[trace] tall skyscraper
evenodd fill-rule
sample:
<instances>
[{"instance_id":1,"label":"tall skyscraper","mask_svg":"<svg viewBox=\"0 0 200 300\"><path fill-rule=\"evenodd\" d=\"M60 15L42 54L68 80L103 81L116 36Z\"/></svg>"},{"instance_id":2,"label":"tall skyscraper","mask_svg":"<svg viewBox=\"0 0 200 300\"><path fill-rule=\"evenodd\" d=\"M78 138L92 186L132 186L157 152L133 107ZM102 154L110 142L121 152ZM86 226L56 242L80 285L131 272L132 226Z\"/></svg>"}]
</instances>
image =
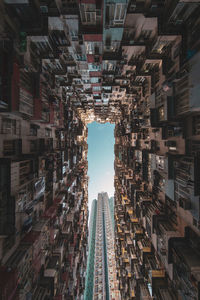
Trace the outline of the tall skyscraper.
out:
<instances>
[{"instance_id":1,"label":"tall skyscraper","mask_svg":"<svg viewBox=\"0 0 200 300\"><path fill-rule=\"evenodd\" d=\"M108 194L104 192L98 194L98 200L93 200L90 220L89 231L89 248L87 270L86 283L85 296L85 300L94 300L98 299L107 300L115 300L119 299L118 283L116 277L116 267L114 245L114 239L113 214L112 206L113 200L108 198Z\"/></svg>"},{"instance_id":2,"label":"tall skyscraper","mask_svg":"<svg viewBox=\"0 0 200 300\"><path fill-rule=\"evenodd\" d=\"M93 294L94 274L94 267L95 251L95 247L96 227L96 223L97 205L97 201L95 198L92 203L91 213L89 227L89 236L88 240L89 248L87 264L86 284L86 286L84 294L84 299L87 300L93 299Z\"/></svg>"}]
</instances>

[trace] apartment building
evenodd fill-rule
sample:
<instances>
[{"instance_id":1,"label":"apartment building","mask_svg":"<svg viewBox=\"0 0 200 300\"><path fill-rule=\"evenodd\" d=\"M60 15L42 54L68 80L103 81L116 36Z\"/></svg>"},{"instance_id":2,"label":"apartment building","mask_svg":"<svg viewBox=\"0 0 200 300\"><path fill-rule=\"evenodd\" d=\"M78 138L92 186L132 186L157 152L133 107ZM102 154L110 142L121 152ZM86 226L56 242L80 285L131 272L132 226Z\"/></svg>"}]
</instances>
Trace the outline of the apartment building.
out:
<instances>
[{"instance_id":1,"label":"apartment building","mask_svg":"<svg viewBox=\"0 0 200 300\"><path fill-rule=\"evenodd\" d=\"M115 225L115 258L121 299L135 299L184 300L199 299L200 292L199 245L200 228L199 209L199 164L200 142L199 92L200 0L132 0L94 1L2 0L0 6L0 298L5 299L84 299L88 233L87 222L88 217L87 198L87 123L94 121L115 123L115 192L114 203Z\"/></svg>"},{"instance_id":2,"label":"apartment building","mask_svg":"<svg viewBox=\"0 0 200 300\"><path fill-rule=\"evenodd\" d=\"M87 127L79 118L69 101L63 81L67 72L67 65L64 54L68 52L69 36L65 34L66 29L56 5L47 5L33 1L5 1L1 5L1 15L2 25L0 35L1 68L0 99L0 192L1 221L0 238L0 299L79 299L83 297L86 265L87 230L87 187L88 183L87 172ZM66 25L68 20L66 15Z\"/></svg>"},{"instance_id":3,"label":"apartment building","mask_svg":"<svg viewBox=\"0 0 200 300\"><path fill-rule=\"evenodd\" d=\"M125 23L123 40L121 44L126 61L124 74L131 76L134 96L133 104L123 108L123 116L115 128L115 204L116 252L119 286L122 299L198 299L200 295L199 282L199 265L200 259L198 247L199 243L199 197L198 184L199 180L198 121L198 114L199 105L195 101L199 79L197 75L199 48L195 48L199 40L191 45L189 36L195 34L195 28L192 19L198 24L199 18L196 14L199 9L199 2L181 1L159 1L132 1L128 8Z\"/></svg>"}]
</instances>

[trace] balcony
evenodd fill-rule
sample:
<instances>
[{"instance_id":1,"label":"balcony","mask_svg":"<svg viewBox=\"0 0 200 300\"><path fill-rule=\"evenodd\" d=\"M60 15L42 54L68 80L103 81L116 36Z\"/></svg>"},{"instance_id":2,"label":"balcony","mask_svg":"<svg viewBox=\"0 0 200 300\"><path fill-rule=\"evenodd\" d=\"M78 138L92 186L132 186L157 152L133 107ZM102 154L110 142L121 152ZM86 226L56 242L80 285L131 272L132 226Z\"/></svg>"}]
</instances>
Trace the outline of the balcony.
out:
<instances>
[{"instance_id":1,"label":"balcony","mask_svg":"<svg viewBox=\"0 0 200 300\"><path fill-rule=\"evenodd\" d=\"M147 285L143 284L141 284L140 287L140 299L143 300L153 300L153 297L151 296L148 288Z\"/></svg>"},{"instance_id":2,"label":"balcony","mask_svg":"<svg viewBox=\"0 0 200 300\"><path fill-rule=\"evenodd\" d=\"M21 280L18 280L19 284L19 289L22 289L23 291L23 286L24 288L29 281L30 284L31 278L31 268L32 254L32 250L30 246L19 246L15 251L11 257L10 255L10 257L6 263L6 267L16 271L17 275L17 277Z\"/></svg>"},{"instance_id":3,"label":"balcony","mask_svg":"<svg viewBox=\"0 0 200 300\"><path fill-rule=\"evenodd\" d=\"M155 253L153 256L149 256L146 258L146 262L145 267L147 274L147 278L152 288L152 294L154 295L157 288L158 288L165 285L165 270L161 265Z\"/></svg>"},{"instance_id":4,"label":"balcony","mask_svg":"<svg viewBox=\"0 0 200 300\"><path fill-rule=\"evenodd\" d=\"M166 287L162 286L164 287L160 287L156 290L155 295L155 297L160 300L169 300L167 299L176 300L177 298L176 291L173 290L169 288L169 286Z\"/></svg>"},{"instance_id":5,"label":"balcony","mask_svg":"<svg viewBox=\"0 0 200 300\"><path fill-rule=\"evenodd\" d=\"M65 238L64 240L63 236L59 236L61 237L58 237L58 239L55 245L54 244L53 255L57 255L55 256L59 257L60 264L62 264L64 255L65 255L65 250L66 252L65 245Z\"/></svg>"},{"instance_id":6,"label":"balcony","mask_svg":"<svg viewBox=\"0 0 200 300\"><path fill-rule=\"evenodd\" d=\"M49 296L49 293L47 289L42 287L38 286L34 291L32 295L33 299L40 299L42 300Z\"/></svg>"},{"instance_id":7,"label":"balcony","mask_svg":"<svg viewBox=\"0 0 200 300\"><path fill-rule=\"evenodd\" d=\"M188 300L193 298L197 300L200 295L200 282L199 278L200 274L200 257L197 248L198 240L191 241L191 238L189 244L187 238L178 238L171 241L170 246L170 252L171 254L169 259L173 264L173 271L174 277L173 279L177 286L179 283L181 287L178 291L178 296L183 297L181 296L186 295L186 299Z\"/></svg>"},{"instance_id":8,"label":"balcony","mask_svg":"<svg viewBox=\"0 0 200 300\"><path fill-rule=\"evenodd\" d=\"M59 256L51 256L53 257L49 257L44 272L44 277L51 277L56 279L57 275L58 275L59 265Z\"/></svg>"}]
</instances>

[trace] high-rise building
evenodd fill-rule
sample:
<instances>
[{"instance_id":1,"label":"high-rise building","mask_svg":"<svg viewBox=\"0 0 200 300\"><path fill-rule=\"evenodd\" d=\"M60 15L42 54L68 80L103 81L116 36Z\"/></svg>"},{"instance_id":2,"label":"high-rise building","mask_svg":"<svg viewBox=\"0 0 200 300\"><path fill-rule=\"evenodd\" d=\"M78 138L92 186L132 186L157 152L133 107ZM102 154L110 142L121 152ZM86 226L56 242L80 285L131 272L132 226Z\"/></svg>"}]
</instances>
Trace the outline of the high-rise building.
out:
<instances>
[{"instance_id":1,"label":"high-rise building","mask_svg":"<svg viewBox=\"0 0 200 300\"><path fill-rule=\"evenodd\" d=\"M84 295L84 300L92 300L93 298L94 275L95 252L96 229L97 209L97 201L95 198L92 203L90 219L89 225L89 229L88 248L87 267L86 277L86 281Z\"/></svg>"},{"instance_id":2,"label":"high-rise building","mask_svg":"<svg viewBox=\"0 0 200 300\"><path fill-rule=\"evenodd\" d=\"M83 299L87 258L86 253L88 236L87 151L87 123L94 121L115 123L115 248L120 295L122 299L196 300L200 298L200 167L200 103L199 98L200 76L200 0L70 0L1 0L0 6L0 299L20 300L31 299L76 300Z\"/></svg>"},{"instance_id":3,"label":"high-rise building","mask_svg":"<svg viewBox=\"0 0 200 300\"><path fill-rule=\"evenodd\" d=\"M113 215L113 211L111 207L110 203L113 203L113 198L109 199L107 193L103 192L98 194L98 200L93 200L90 220L89 233L89 251L87 267L86 285L85 296L84 300L96 300L100 299L105 300L118 300L120 299L119 295L118 284L116 276L116 263L115 259L114 238Z\"/></svg>"}]
</instances>

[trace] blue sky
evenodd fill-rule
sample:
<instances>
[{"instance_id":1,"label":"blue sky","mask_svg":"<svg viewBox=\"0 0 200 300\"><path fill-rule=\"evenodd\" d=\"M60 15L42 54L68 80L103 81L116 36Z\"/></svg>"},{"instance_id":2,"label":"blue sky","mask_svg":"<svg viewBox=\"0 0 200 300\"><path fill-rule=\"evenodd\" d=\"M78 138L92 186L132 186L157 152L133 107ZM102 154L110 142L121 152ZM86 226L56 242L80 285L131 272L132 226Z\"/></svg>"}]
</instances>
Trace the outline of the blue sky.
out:
<instances>
[{"instance_id":1,"label":"blue sky","mask_svg":"<svg viewBox=\"0 0 200 300\"><path fill-rule=\"evenodd\" d=\"M91 204L93 199L97 199L97 194L103 191L108 192L108 196L110 197L114 195L114 128L114 124L107 123L105 124L101 124L96 122L92 122L94 123L88 124L88 166L89 186L88 190L89 194L89 201L88 205L90 210Z\"/></svg>"}]
</instances>

